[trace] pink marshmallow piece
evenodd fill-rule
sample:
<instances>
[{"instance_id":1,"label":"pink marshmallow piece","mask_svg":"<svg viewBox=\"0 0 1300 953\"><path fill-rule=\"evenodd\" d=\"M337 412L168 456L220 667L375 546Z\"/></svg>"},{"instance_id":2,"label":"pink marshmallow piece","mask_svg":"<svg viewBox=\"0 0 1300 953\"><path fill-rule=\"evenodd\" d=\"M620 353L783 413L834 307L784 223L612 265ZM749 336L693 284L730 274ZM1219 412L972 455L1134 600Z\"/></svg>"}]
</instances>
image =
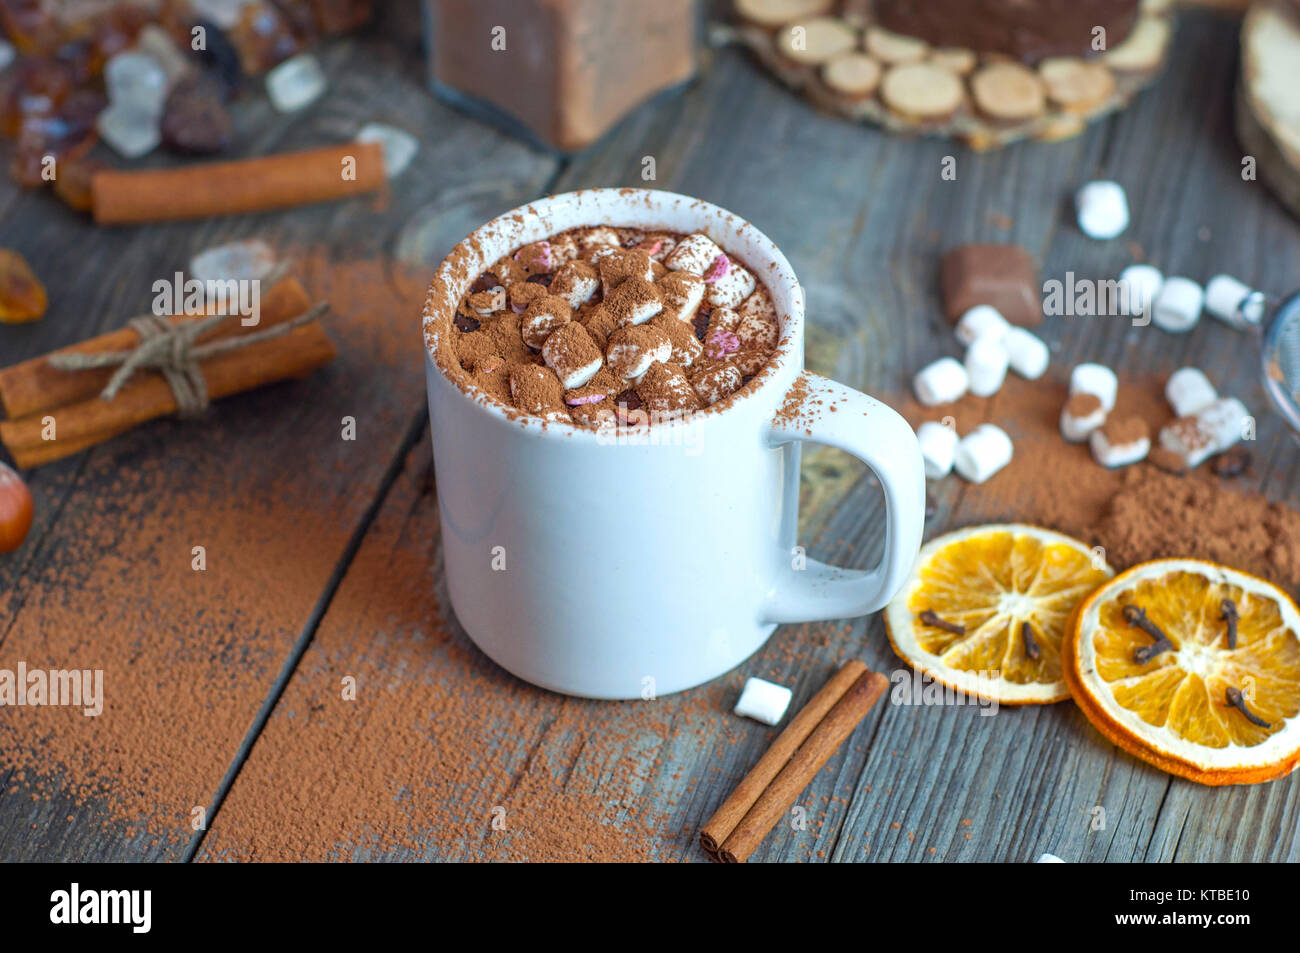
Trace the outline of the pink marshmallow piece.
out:
<instances>
[{"instance_id":1,"label":"pink marshmallow piece","mask_svg":"<svg viewBox=\"0 0 1300 953\"><path fill-rule=\"evenodd\" d=\"M590 394L585 396L566 398L566 403L570 406L579 406L596 403L604 399L608 395L600 394Z\"/></svg>"},{"instance_id":2,"label":"pink marshmallow piece","mask_svg":"<svg viewBox=\"0 0 1300 953\"><path fill-rule=\"evenodd\" d=\"M538 265L542 271L548 271L552 270L553 260L553 254L550 242L545 240L534 243L541 249L542 253L538 261ZM519 260L519 251L514 256L514 260Z\"/></svg>"},{"instance_id":3,"label":"pink marshmallow piece","mask_svg":"<svg viewBox=\"0 0 1300 953\"><path fill-rule=\"evenodd\" d=\"M716 331L707 338L705 350L707 356L713 359L719 359L738 350L740 346L740 339L735 333L728 331Z\"/></svg>"},{"instance_id":4,"label":"pink marshmallow piece","mask_svg":"<svg viewBox=\"0 0 1300 953\"><path fill-rule=\"evenodd\" d=\"M725 276L730 269L730 261L727 254L723 253L718 255L703 276L703 280L707 283L713 283Z\"/></svg>"}]
</instances>

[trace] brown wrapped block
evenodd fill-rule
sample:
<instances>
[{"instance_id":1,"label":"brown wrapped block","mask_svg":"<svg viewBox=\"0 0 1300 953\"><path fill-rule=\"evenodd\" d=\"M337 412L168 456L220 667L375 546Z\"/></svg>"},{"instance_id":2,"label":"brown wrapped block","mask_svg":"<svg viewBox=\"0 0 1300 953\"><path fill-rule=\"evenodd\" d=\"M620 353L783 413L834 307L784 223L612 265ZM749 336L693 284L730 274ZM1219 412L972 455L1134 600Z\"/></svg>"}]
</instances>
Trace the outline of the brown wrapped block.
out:
<instances>
[{"instance_id":1,"label":"brown wrapped block","mask_svg":"<svg viewBox=\"0 0 1300 953\"><path fill-rule=\"evenodd\" d=\"M695 72L700 17L694 0L656 0L648 3L601 0L426 0L434 76L440 89L490 105L513 118L550 146L565 152L581 149L595 141L631 110L659 92L687 81Z\"/></svg>"},{"instance_id":2,"label":"brown wrapped block","mask_svg":"<svg viewBox=\"0 0 1300 953\"><path fill-rule=\"evenodd\" d=\"M1037 264L1033 256L1021 246L1010 244L967 244L955 248L944 254L940 269L940 282L945 314L955 324L965 312L976 305L985 304L994 307L1013 325L1032 328L1041 325L1043 319L1041 289L1039 284Z\"/></svg>"}]
</instances>

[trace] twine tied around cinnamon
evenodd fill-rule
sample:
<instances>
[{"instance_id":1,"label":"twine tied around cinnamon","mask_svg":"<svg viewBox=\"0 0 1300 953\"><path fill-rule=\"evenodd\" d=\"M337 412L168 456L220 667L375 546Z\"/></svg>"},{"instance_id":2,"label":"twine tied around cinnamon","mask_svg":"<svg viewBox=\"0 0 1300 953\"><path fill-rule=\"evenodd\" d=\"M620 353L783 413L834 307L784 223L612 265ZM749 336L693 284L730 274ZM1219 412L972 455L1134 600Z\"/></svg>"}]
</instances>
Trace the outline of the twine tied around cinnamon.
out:
<instances>
[{"instance_id":1,"label":"twine tied around cinnamon","mask_svg":"<svg viewBox=\"0 0 1300 953\"><path fill-rule=\"evenodd\" d=\"M218 314L199 320L172 325L165 317L149 314L133 318L127 323L140 335L140 344L132 350L87 354L54 354L48 358L50 365L62 370L75 371L112 367L117 369L99 396L109 402L138 370L152 370L160 372L172 390L180 417L196 417L206 410L210 400L200 364L209 358L284 335L321 317L329 308L328 302L320 302L294 319L249 334L196 345L197 338L237 315Z\"/></svg>"}]
</instances>

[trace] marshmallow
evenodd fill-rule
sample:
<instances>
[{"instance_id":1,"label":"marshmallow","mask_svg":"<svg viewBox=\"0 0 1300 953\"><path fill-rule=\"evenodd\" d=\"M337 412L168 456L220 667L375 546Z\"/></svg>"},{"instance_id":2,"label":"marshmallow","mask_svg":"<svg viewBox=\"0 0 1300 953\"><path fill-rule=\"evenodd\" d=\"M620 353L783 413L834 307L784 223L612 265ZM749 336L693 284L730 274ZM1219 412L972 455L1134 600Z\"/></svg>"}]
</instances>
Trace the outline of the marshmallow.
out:
<instances>
[{"instance_id":1,"label":"marshmallow","mask_svg":"<svg viewBox=\"0 0 1300 953\"><path fill-rule=\"evenodd\" d=\"M1034 863L1066 863L1065 861L1053 854L1049 853L1043 853Z\"/></svg>"},{"instance_id":2,"label":"marshmallow","mask_svg":"<svg viewBox=\"0 0 1300 953\"><path fill-rule=\"evenodd\" d=\"M1013 454L1013 445L1008 435L1000 428L992 424L982 424L959 442L956 448L954 460L956 470L964 478L973 483L982 484L1009 463Z\"/></svg>"},{"instance_id":3,"label":"marshmallow","mask_svg":"<svg viewBox=\"0 0 1300 953\"><path fill-rule=\"evenodd\" d=\"M602 256L596 266L605 296L609 296L613 291L629 278L637 278L647 282L654 281L654 262L644 251L620 248Z\"/></svg>"},{"instance_id":4,"label":"marshmallow","mask_svg":"<svg viewBox=\"0 0 1300 953\"><path fill-rule=\"evenodd\" d=\"M701 233L695 233L681 240L663 262L670 271L684 271L703 277L723 251L707 236Z\"/></svg>"},{"instance_id":5,"label":"marshmallow","mask_svg":"<svg viewBox=\"0 0 1300 953\"><path fill-rule=\"evenodd\" d=\"M1082 394L1092 394L1100 400L1107 414L1114 406L1117 394L1118 380L1113 371L1104 365L1093 363L1084 363L1076 366L1071 373L1069 392L1071 396Z\"/></svg>"},{"instance_id":6,"label":"marshmallow","mask_svg":"<svg viewBox=\"0 0 1300 953\"><path fill-rule=\"evenodd\" d=\"M704 349L706 356L716 360L720 360L740 350L741 342L738 331L742 319L737 311L727 308L717 308L710 314L705 333Z\"/></svg>"},{"instance_id":7,"label":"marshmallow","mask_svg":"<svg viewBox=\"0 0 1300 953\"><path fill-rule=\"evenodd\" d=\"M1246 407L1236 398L1222 398L1189 416L1182 417L1163 428L1160 434L1160 444L1164 449L1176 454L1184 460L1188 468L1194 468L1214 454L1227 450L1243 438L1246 422L1251 417Z\"/></svg>"},{"instance_id":8,"label":"marshmallow","mask_svg":"<svg viewBox=\"0 0 1300 953\"><path fill-rule=\"evenodd\" d=\"M778 323L778 317L775 306L768 292L760 286L755 289L741 304L737 309L742 318L752 315L774 323Z\"/></svg>"},{"instance_id":9,"label":"marshmallow","mask_svg":"<svg viewBox=\"0 0 1300 953\"><path fill-rule=\"evenodd\" d=\"M1011 326L997 309L989 305L981 304L973 307L964 313L956 325L955 332L957 339L964 345L968 346L981 337L987 336L998 341L1011 330Z\"/></svg>"},{"instance_id":10,"label":"marshmallow","mask_svg":"<svg viewBox=\"0 0 1300 953\"><path fill-rule=\"evenodd\" d=\"M662 296L656 286L640 278L632 277L624 280L604 299L603 304L614 316L620 326L642 324L663 310Z\"/></svg>"},{"instance_id":11,"label":"marshmallow","mask_svg":"<svg viewBox=\"0 0 1300 953\"><path fill-rule=\"evenodd\" d=\"M555 330L571 321L572 309L564 299L553 295L546 295L535 300L526 310L521 321L521 335L527 346L539 351L549 335Z\"/></svg>"},{"instance_id":12,"label":"marshmallow","mask_svg":"<svg viewBox=\"0 0 1300 953\"><path fill-rule=\"evenodd\" d=\"M775 321L752 313L742 316L734 332L739 340L742 348L757 349L770 352L775 347L779 338L779 328Z\"/></svg>"},{"instance_id":13,"label":"marshmallow","mask_svg":"<svg viewBox=\"0 0 1300 953\"><path fill-rule=\"evenodd\" d=\"M653 260L661 262L672 252L676 245L676 241L673 236L663 233L657 233L645 237L636 247L640 250L646 251Z\"/></svg>"},{"instance_id":14,"label":"marshmallow","mask_svg":"<svg viewBox=\"0 0 1300 953\"><path fill-rule=\"evenodd\" d=\"M926 478L939 479L948 475L952 468L958 439L955 429L938 422L928 421L921 424L916 433L922 454Z\"/></svg>"},{"instance_id":15,"label":"marshmallow","mask_svg":"<svg viewBox=\"0 0 1300 953\"><path fill-rule=\"evenodd\" d=\"M637 383L637 393L646 409L655 414L668 414L697 410L700 406L699 399L686 374L681 368L670 364L654 362Z\"/></svg>"},{"instance_id":16,"label":"marshmallow","mask_svg":"<svg viewBox=\"0 0 1300 953\"><path fill-rule=\"evenodd\" d=\"M732 394L743 385L743 376L739 368L730 363L715 363L695 371L690 376L689 381L703 404L710 405Z\"/></svg>"},{"instance_id":17,"label":"marshmallow","mask_svg":"<svg viewBox=\"0 0 1300 953\"><path fill-rule=\"evenodd\" d=\"M666 333L650 325L629 325L616 330L609 335L606 353L606 360L611 371L625 380L636 381L656 362L670 361L672 350L671 342Z\"/></svg>"},{"instance_id":18,"label":"marshmallow","mask_svg":"<svg viewBox=\"0 0 1300 953\"><path fill-rule=\"evenodd\" d=\"M1247 423L1251 418L1250 412L1241 401L1235 398L1221 398L1198 411L1195 415L1203 429L1213 437L1216 452L1222 452L1228 449L1244 438Z\"/></svg>"},{"instance_id":19,"label":"marshmallow","mask_svg":"<svg viewBox=\"0 0 1300 953\"><path fill-rule=\"evenodd\" d=\"M1184 277L1170 277L1164 282L1153 306L1152 319L1157 326L1171 333L1181 333L1191 330L1198 322L1205 299L1204 291L1198 284Z\"/></svg>"},{"instance_id":20,"label":"marshmallow","mask_svg":"<svg viewBox=\"0 0 1300 953\"><path fill-rule=\"evenodd\" d=\"M1138 316L1150 313L1164 281L1164 276L1160 270L1148 264L1134 264L1124 269L1119 276L1120 303L1125 313L1131 316Z\"/></svg>"},{"instance_id":21,"label":"marshmallow","mask_svg":"<svg viewBox=\"0 0 1300 953\"><path fill-rule=\"evenodd\" d=\"M505 308L507 295L504 286L497 285L487 290L470 294L468 298L469 306L480 316L489 316Z\"/></svg>"},{"instance_id":22,"label":"marshmallow","mask_svg":"<svg viewBox=\"0 0 1300 953\"><path fill-rule=\"evenodd\" d=\"M1135 417L1119 422L1109 421L1105 425L1092 431L1088 437L1092 454L1097 463L1108 468L1116 468L1133 464L1145 459L1151 448L1149 429L1141 418Z\"/></svg>"},{"instance_id":23,"label":"marshmallow","mask_svg":"<svg viewBox=\"0 0 1300 953\"><path fill-rule=\"evenodd\" d=\"M953 358L945 357L932 363L917 373L913 380L913 385L918 398L926 407L953 402L965 394L969 385L969 378L965 367Z\"/></svg>"},{"instance_id":24,"label":"marshmallow","mask_svg":"<svg viewBox=\"0 0 1300 953\"><path fill-rule=\"evenodd\" d=\"M964 365L967 372L969 391L979 397L990 397L999 390L1004 382L1009 363L1008 354L999 341L989 336L976 339L967 350Z\"/></svg>"},{"instance_id":25,"label":"marshmallow","mask_svg":"<svg viewBox=\"0 0 1300 953\"><path fill-rule=\"evenodd\" d=\"M708 287L707 296L710 303L716 307L737 307L755 290L756 280L753 274L723 253L721 252L702 277Z\"/></svg>"},{"instance_id":26,"label":"marshmallow","mask_svg":"<svg viewBox=\"0 0 1300 953\"><path fill-rule=\"evenodd\" d=\"M772 726L779 723L787 710L792 698L792 690L788 688L757 678L751 678L747 680L734 710L735 714L753 719Z\"/></svg>"},{"instance_id":27,"label":"marshmallow","mask_svg":"<svg viewBox=\"0 0 1300 953\"><path fill-rule=\"evenodd\" d=\"M661 313L647 323L661 330L668 336L672 347L671 362L689 368L703 352L703 346L698 339L692 326L666 313Z\"/></svg>"},{"instance_id":28,"label":"marshmallow","mask_svg":"<svg viewBox=\"0 0 1300 953\"><path fill-rule=\"evenodd\" d=\"M590 263L583 261L573 261L559 267L549 289L549 293L562 297L567 300L572 308L578 308L589 301L600 287L600 281L596 270Z\"/></svg>"},{"instance_id":29,"label":"marshmallow","mask_svg":"<svg viewBox=\"0 0 1300 953\"><path fill-rule=\"evenodd\" d=\"M1062 410L1059 422L1059 429L1064 439L1071 443L1081 443L1093 432L1106 423L1108 411L1097 395L1081 392L1071 396Z\"/></svg>"},{"instance_id":30,"label":"marshmallow","mask_svg":"<svg viewBox=\"0 0 1300 953\"><path fill-rule=\"evenodd\" d=\"M617 232L609 226L594 226L578 236L578 243L583 255L594 260L593 253L600 249L607 249L611 246L621 247L621 239Z\"/></svg>"},{"instance_id":31,"label":"marshmallow","mask_svg":"<svg viewBox=\"0 0 1300 953\"><path fill-rule=\"evenodd\" d=\"M1129 223L1128 203L1124 189L1115 181L1104 180L1087 183L1077 191L1076 200L1079 227L1089 237L1102 240L1115 238L1125 230Z\"/></svg>"},{"instance_id":32,"label":"marshmallow","mask_svg":"<svg viewBox=\"0 0 1300 953\"><path fill-rule=\"evenodd\" d=\"M560 327L548 336L541 350L545 363L557 376L566 390L577 388L588 382L602 367L603 356L584 326L573 321Z\"/></svg>"},{"instance_id":33,"label":"marshmallow","mask_svg":"<svg viewBox=\"0 0 1300 953\"><path fill-rule=\"evenodd\" d=\"M672 272L654 283L663 298L664 310L680 320L690 322L703 299L706 287L702 279L688 272Z\"/></svg>"},{"instance_id":34,"label":"marshmallow","mask_svg":"<svg viewBox=\"0 0 1300 953\"><path fill-rule=\"evenodd\" d=\"M1233 326L1261 324L1264 316L1265 304L1264 299L1245 284L1226 274L1219 274L1210 279L1205 291L1205 309L1217 318Z\"/></svg>"},{"instance_id":35,"label":"marshmallow","mask_svg":"<svg viewBox=\"0 0 1300 953\"><path fill-rule=\"evenodd\" d=\"M1002 339L1001 343L1008 356L1010 368L1027 380L1037 380L1043 375L1050 362L1050 354L1048 346L1043 340L1024 328L1012 327Z\"/></svg>"},{"instance_id":36,"label":"marshmallow","mask_svg":"<svg viewBox=\"0 0 1300 953\"><path fill-rule=\"evenodd\" d=\"M1191 416L1215 401L1218 397L1217 392L1204 373L1193 367L1184 367L1174 372L1167 381L1164 394L1178 418Z\"/></svg>"}]
</instances>

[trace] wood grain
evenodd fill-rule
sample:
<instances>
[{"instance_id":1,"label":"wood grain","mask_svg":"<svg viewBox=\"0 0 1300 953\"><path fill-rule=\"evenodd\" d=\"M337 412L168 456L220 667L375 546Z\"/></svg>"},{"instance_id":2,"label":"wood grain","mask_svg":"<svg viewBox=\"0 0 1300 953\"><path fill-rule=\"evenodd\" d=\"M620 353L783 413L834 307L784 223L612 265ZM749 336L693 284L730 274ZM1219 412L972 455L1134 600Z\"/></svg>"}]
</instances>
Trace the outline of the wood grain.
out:
<instances>
[{"instance_id":1,"label":"wood grain","mask_svg":"<svg viewBox=\"0 0 1300 953\"><path fill-rule=\"evenodd\" d=\"M424 98L414 38L387 21L372 38L327 53L334 92L309 118L285 130L255 104L240 116L250 151L304 146L351 134L363 118L391 118L418 127L424 150L386 212L341 205L237 221L123 232L117 244L27 194L0 187L0 242L29 250L38 269L52 269L57 255L90 263L53 288L51 319L3 338L7 356L28 357L104 329L139 305L132 283L224 238L260 232L291 243L327 233L339 256L385 253L431 268L454 240L491 215L539 193L588 186L654 186L694 194L743 214L784 248L809 293L809 366L887 399L901 401L913 369L953 348L935 291L938 256L951 245L973 240L1022 242L1043 260L1043 276L1113 277L1134 258L1128 242L1093 243L1074 228L1068 197L1080 182L1108 176L1127 186L1134 216L1129 238L1163 271L1203 280L1222 270L1273 294L1288 292L1300 269L1300 233L1260 183L1242 181L1231 111L1236 41L1214 14L1184 14L1173 69L1127 111L1060 145L1025 144L982 155L939 140L903 140L814 113L732 50L684 94L638 111L595 148L564 164L529 152ZM323 562L348 568L336 590L323 578L320 606L287 606L279 659L303 652L281 695L268 690L269 719L251 747L193 768L196 786L213 792L223 771L234 781L199 852L200 860L281 851L362 859L483 860L526 855L524 843L493 842L482 812L536 780L539 765L561 765L552 789L556 799L604 797L600 820L639 832L648 856L702 862L694 834L764 751L775 732L729 714L744 679L754 674L792 687L797 709L847 657L901 679L911 672L891 653L878 616L837 625L783 627L757 656L709 685L641 707L566 699L524 686L481 657L449 619L444 637L428 640L445 606L426 438L413 449L400 432L422 413L415 381L387 393L357 374L353 402L384 409L393 422L371 448L374 460L318 487L343 529L368 529L354 558L332 553ZM1296 777L1250 788L1208 789L1168 777L1112 748L1070 704L984 714L978 707L877 705L801 798L807 829L778 825L752 860L1027 861L1048 850L1070 861L1300 860ZM1184 337L1086 319L1049 318L1054 380L1078 360L1095 359L1135 373L1160 373L1191 362L1260 413L1254 480L1270 496L1300 505L1300 450L1265 406L1256 378L1256 341L1208 321ZM416 770L434 729L385 724L380 707L328 705L340 666L396 662L383 690L472 694L486 710L472 725L483 756L455 769L454 797L400 824L375 830L375 797L431 787ZM37 603L55 575L58 551L115 472L156 454L167 430L140 434L41 472L34 543L0 568L0 651L38 631ZM814 557L855 567L870 565L882 542L879 488L860 468L832 455L807 454L802 541ZM149 858L182 856L101 828L94 808L6 795L14 781L0 776L0 859ZM277 416L275 400L252 397L220 426L176 443L170 452L198 467L233 453L255 486L328 438L303 413ZM294 754L319 740L385 733L391 747L341 839L298 822L331 773ZM938 506L927 532L1016 515L1014 502L988 497L951 480L933 488ZM391 564L400 567L402 585L431 587L397 620L373 588ZM157 543L133 539L121 521L123 555L153 559ZM266 420L267 438L250 446L235 437L240 420ZM956 159L957 181L940 178L945 156ZM655 158L656 179L643 180L644 157ZM585 742L597 736L621 738L612 749ZM528 725L499 715L492 711L525 711ZM380 474L396 463L399 473L389 489Z\"/></svg>"}]
</instances>

